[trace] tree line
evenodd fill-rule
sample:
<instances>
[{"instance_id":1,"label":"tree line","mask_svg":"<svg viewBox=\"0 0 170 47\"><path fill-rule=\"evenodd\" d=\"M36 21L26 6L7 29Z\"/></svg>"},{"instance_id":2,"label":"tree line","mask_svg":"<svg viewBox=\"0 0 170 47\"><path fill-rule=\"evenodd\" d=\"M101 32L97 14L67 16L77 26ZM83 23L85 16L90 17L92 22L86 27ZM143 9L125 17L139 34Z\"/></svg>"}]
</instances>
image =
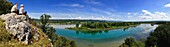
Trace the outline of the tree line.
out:
<instances>
[{"instance_id":1,"label":"tree line","mask_svg":"<svg viewBox=\"0 0 170 47\"><path fill-rule=\"evenodd\" d=\"M127 26L139 24L140 23L134 22L85 22L87 23L83 23L82 22L81 27L90 28L112 28L114 25L114 27L123 26Z\"/></svg>"}]
</instances>

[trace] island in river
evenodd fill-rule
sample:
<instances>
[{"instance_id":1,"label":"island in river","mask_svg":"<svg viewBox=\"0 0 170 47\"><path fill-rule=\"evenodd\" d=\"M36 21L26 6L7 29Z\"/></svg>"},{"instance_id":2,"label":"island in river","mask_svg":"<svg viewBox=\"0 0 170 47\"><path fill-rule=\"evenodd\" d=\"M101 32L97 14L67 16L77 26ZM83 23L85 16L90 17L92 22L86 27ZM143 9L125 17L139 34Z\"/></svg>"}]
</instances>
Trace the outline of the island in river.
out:
<instances>
[{"instance_id":1,"label":"island in river","mask_svg":"<svg viewBox=\"0 0 170 47\"><path fill-rule=\"evenodd\" d=\"M126 28L135 26L139 25L139 23L133 22L87 22L85 23L80 23L82 24L77 23L76 26L76 27L67 28L67 29L79 31L103 31L115 29L121 28L125 28L126 30Z\"/></svg>"},{"instance_id":2,"label":"island in river","mask_svg":"<svg viewBox=\"0 0 170 47\"><path fill-rule=\"evenodd\" d=\"M80 31L105 31L109 30L116 29L124 28L125 30L129 27L133 27L141 24L152 24L150 25L158 24L162 24L168 22L166 21L144 21L132 22L118 21L111 21L97 20L77 20L79 19L75 20L77 19L73 20L69 20L71 19L65 20L60 20L52 19L51 21L50 19L50 24L54 25L58 24L56 25L75 25L75 27L69 27L69 26L65 29ZM37 21L39 21L38 19Z\"/></svg>"}]
</instances>

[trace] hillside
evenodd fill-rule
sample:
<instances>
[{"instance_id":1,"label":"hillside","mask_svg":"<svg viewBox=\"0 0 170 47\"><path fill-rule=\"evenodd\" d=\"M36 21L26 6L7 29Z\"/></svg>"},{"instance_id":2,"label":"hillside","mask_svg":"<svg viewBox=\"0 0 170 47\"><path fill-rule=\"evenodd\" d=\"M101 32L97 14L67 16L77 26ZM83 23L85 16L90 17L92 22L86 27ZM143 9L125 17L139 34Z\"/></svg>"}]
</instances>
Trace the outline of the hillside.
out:
<instances>
[{"instance_id":1,"label":"hillside","mask_svg":"<svg viewBox=\"0 0 170 47\"><path fill-rule=\"evenodd\" d=\"M51 47L53 46L51 42L50 41L50 40L46 34L45 33L44 34L42 30L34 26L28 22L29 20L27 16L23 15L18 15L14 13L7 13L9 14L1 15L0 18L1 18L0 23L0 35L1 33L0 38L0 47L7 47L5 46L9 47L7 46L17 47L21 47L25 46L32 47L39 47L43 46L47 47Z\"/></svg>"}]
</instances>

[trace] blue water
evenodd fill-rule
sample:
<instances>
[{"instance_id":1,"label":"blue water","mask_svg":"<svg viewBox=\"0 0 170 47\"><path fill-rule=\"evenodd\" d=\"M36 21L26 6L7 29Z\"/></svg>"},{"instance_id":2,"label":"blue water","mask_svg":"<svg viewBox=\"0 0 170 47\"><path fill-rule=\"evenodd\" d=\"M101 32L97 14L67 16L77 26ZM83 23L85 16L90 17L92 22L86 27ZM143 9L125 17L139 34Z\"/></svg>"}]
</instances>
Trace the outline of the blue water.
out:
<instances>
[{"instance_id":1,"label":"blue water","mask_svg":"<svg viewBox=\"0 0 170 47\"><path fill-rule=\"evenodd\" d=\"M66 37L66 38L71 40L75 40L78 47L117 47L122 43L123 43L125 38L129 37L133 37L137 40L143 39L147 39L145 38L148 37L150 32L154 31L154 30L158 25L151 26L150 24L142 24L135 27L131 27L126 29L121 28L123 29L117 29L105 31L101 31L91 32L93 31L86 32L71 30L66 29L62 29L56 28L56 34L58 34L58 35Z\"/></svg>"}]
</instances>

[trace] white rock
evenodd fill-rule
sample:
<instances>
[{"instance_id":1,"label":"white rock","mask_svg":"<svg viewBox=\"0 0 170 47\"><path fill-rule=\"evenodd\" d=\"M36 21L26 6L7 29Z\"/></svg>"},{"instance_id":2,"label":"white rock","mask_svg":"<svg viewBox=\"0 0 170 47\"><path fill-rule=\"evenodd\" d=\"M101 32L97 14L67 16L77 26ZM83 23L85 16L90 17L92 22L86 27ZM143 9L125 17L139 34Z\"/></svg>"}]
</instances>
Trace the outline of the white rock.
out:
<instances>
[{"instance_id":1,"label":"white rock","mask_svg":"<svg viewBox=\"0 0 170 47\"><path fill-rule=\"evenodd\" d=\"M28 17L24 15L18 15L14 13L8 13L8 14L4 14L0 16L0 17L2 20L5 20L6 28L14 36L17 36L17 37L19 40L22 41L22 39L24 44L28 44L28 40L30 39L28 37L31 36L31 26L30 23L26 21L28 20ZM24 41L23 39L25 39ZM26 37L24 38L24 37Z\"/></svg>"}]
</instances>

